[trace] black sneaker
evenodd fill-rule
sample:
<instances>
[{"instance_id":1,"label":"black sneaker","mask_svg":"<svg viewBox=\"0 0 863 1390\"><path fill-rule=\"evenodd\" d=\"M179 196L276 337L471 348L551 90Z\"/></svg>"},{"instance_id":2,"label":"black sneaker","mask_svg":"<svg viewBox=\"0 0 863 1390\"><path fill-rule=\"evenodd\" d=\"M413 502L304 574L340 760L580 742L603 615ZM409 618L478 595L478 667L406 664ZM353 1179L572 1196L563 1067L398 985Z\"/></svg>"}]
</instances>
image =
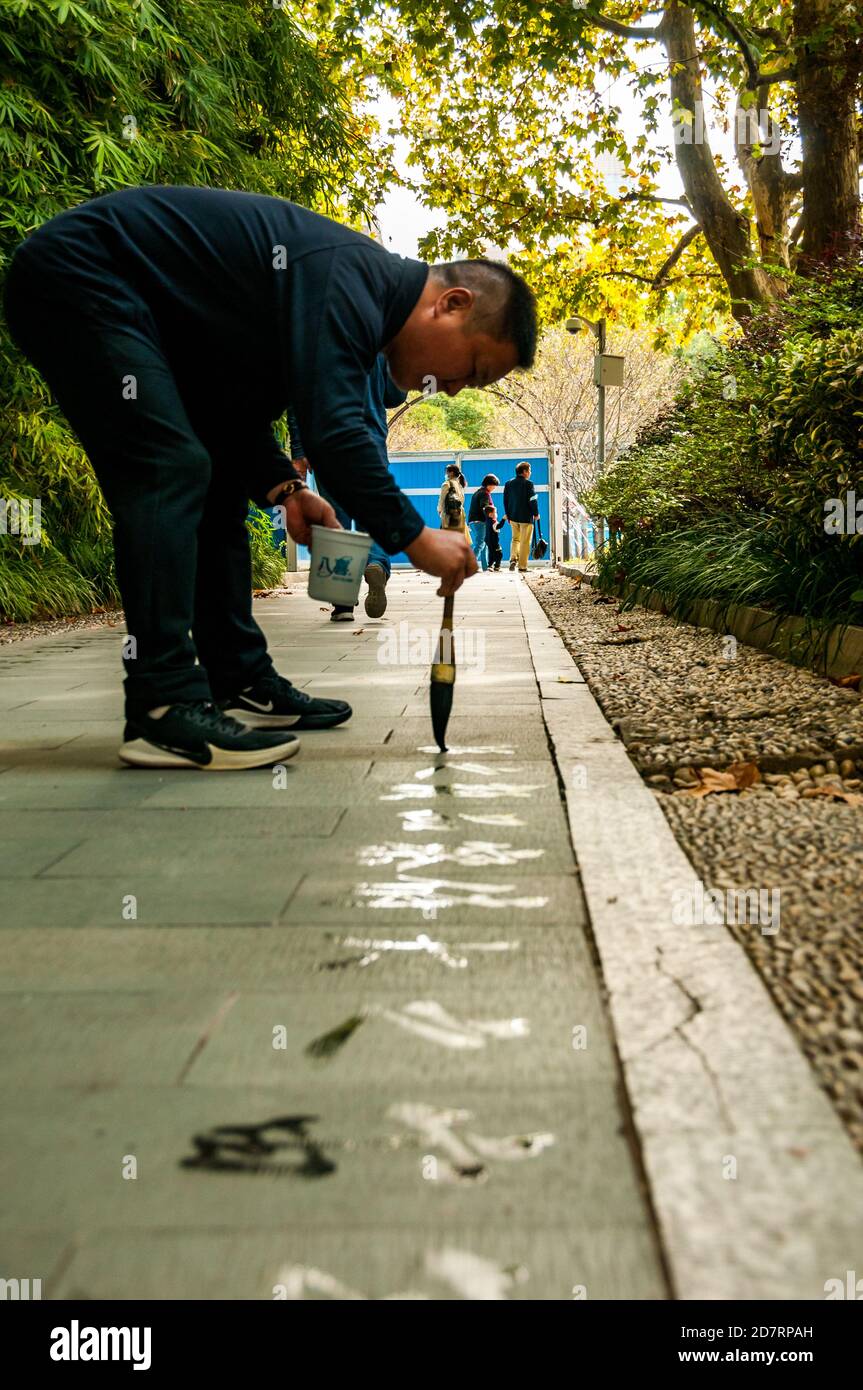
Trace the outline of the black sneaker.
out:
<instances>
[{"instance_id":1,"label":"black sneaker","mask_svg":"<svg viewBox=\"0 0 863 1390\"><path fill-rule=\"evenodd\" d=\"M290 681L277 675L266 677L231 699L220 702L221 707L228 716L243 723L252 729L274 729L296 727L308 729L324 729L340 724L352 716L352 708L346 701L313 697L294 687Z\"/></svg>"},{"instance_id":2,"label":"black sneaker","mask_svg":"<svg viewBox=\"0 0 863 1390\"><path fill-rule=\"evenodd\" d=\"M387 607L386 585L389 577L381 564L374 562L366 566L364 577L368 586L364 607L368 617L376 619L382 617Z\"/></svg>"},{"instance_id":3,"label":"black sneaker","mask_svg":"<svg viewBox=\"0 0 863 1390\"><path fill-rule=\"evenodd\" d=\"M330 617L330 622L354 622L354 611L352 607L339 606L337 605L333 607Z\"/></svg>"},{"instance_id":4,"label":"black sneaker","mask_svg":"<svg viewBox=\"0 0 863 1390\"><path fill-rule=\"evenodd\" d=\"M200 701L173 704L161 717L154 718L147 714L137 715L126 723L123 744L118 753L123 761L134 766L155 768L194 767L209 770L245 769L271 765L292 757L299 751L300 740L294 736L253 730L226 715L211 701Z\"/></svg>"}]
</instances>

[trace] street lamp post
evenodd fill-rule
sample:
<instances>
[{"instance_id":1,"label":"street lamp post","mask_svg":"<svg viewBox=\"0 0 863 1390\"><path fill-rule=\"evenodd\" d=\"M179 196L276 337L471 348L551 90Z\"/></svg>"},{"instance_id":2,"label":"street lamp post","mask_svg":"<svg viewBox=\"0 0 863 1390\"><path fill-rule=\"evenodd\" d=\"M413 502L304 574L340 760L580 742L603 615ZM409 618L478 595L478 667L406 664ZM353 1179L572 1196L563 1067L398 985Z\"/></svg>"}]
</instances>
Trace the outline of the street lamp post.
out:
<instances>
[{"instance_id":1,"label":"street lamp post","mask_svg":"<svg viewBox=\"0 0 863 1390\"><path fill-rule=\"evenodd\" d=\"M597 415L596 452L598 472L601 474L604 469L606 453L605 430L606 418L606 386L598 378L596 382L597 396ZM606 349L606 321L604 317L595 322L587 319L580 315L575 315L566 321L566 330L576 335L585 327L592 332L596 340L596 355L603 357Z\"/></svg>"}]
</instances>

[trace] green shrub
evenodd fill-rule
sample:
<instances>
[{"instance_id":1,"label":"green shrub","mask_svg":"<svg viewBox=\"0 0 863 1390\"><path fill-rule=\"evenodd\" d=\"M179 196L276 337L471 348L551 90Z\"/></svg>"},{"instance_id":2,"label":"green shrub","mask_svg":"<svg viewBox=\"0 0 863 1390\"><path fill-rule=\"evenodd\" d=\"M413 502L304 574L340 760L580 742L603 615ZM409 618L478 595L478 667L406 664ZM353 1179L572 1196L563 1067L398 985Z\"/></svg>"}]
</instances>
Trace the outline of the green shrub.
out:
<instances>
[{"instance_id":1,"label":"green shrub","mask_svg":"<svg viewBox=\"0 0 863 1390\"><path fill-rule=\"evenodd\" d=\"M728 354L722 354L700 373L684 385L676 401L640 432L633 447L615 463L585 500L589 510L606 517L616 529L660 530L692 524L701 518L759 506L764 500L765 484L757 469L750 467L754 428L745 405L741 408L741 383L732 371Z\"/></svg>"},{"instance_id":2,"label":"green shrub","mask_svg":"<svg viewBox=\"0 0 863 1390\"><path fill-rule=\"evenodd\" d=\"M390 169L388 153L374 138L350 77L331 60L326 15L274 5L270 0L4 0L4 21L0 29L0 272L27 233L63 209L108 190L141 183L206 184L275 194L354 220L381 200ZM13 537L0 537L0 616L13 620L83 611L117 602L109 517L89 464L42 381L2 333L0 337L0 498L41 498L43 539L39 546L24 547ZM279 563L276 553L254 532L256 583L269 588Z\"/></svg>"},{"instance_id":3,"label":"green shrub","mask_svg":"<svg viewBox=\"0 0 863 1390\"><path fill-rule=\"evenodd\" d=\"M760 412L758 457L770 475L770 505L780 518L795 516L817 528L823 528L825 502L860 487L863 482L863 328L843 328L822 339L807 336L792 338L776 356L765 360L760 398L753 403L753 409Z\"/></svg>"},{"instance_id":4,"label":"green shrub","mask_svg":"<svg viewBox=\"0 0 863 1390\"><path fill-rule=\"evenodd\" d=\"M282 582L285 571L284 544L275 545L273 524L270 516L256 507L252 507L246 524L249 532L252 564L252 583L254 589L267 589L279 586Z\"/></svg>"},{"instance_id":5,"label":"green shrub","mask_svg":"<svg viewBox=\"0 0 863 1390\"><path fill-rule=\"evenodd\" d=\"M597 556L600 583L608 589L624 582L669 594L680 612L694 597L757 604L821 621L863 621L860 534L827 535L824 528L825 504L852 491L863 497L863 328L858 326L863 308L863 267L847 264L811 282L795 283L784 303L757 317L741 339L720 348L688 381L671 407L643 428L631 450L618 461L585 500L592 512L607 518L615 535Z\"/></svg>"}]
</instances>

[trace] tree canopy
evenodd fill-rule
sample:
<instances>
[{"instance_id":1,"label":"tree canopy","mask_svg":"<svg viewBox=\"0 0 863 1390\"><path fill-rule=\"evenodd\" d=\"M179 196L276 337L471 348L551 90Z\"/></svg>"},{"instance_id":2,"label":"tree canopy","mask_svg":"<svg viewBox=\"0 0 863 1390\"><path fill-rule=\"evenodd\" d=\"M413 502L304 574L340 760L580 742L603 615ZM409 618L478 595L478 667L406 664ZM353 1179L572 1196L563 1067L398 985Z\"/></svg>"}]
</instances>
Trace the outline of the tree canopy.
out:
<instances>
[{"instance_id":1,"label":"tree canopy","mask_svg":"<svg viewBox=\"0 0 863 1390\"><path fill-rule=\"evenodd\" d=\"M714 323L731 308L738 318L781 294L788 276L846 251L857 230L859 182L857 107L863 63L863 12L850 0L699 0L688 7L674 0L652 7L633 0L346 0L334 14L335 32L352 58L397 97L421 199L446 211L446 224L427 237L422 250L432 256L479 253L488 242L505 249L542 292L546 314L553 320L574 308L616 307L633 319L646 312L660 324L689 330ZM734 162L711 148L711 128L731 132ZM666 169L676 164L679 180L669 193Z\"/></svg>"}]
</instances>

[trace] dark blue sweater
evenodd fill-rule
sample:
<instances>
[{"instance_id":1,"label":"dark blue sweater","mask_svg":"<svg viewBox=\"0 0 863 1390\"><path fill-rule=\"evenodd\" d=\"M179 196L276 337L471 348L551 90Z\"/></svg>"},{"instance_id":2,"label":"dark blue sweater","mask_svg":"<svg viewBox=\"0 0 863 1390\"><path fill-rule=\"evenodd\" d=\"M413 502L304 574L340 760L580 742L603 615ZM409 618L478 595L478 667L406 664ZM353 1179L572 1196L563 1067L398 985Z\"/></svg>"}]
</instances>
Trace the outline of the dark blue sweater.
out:
<instances>
[{"instance_id":1,"label":"dark blue sweater","mask_svg":"<svg viewBox=\"0 0 863 1390\"><path fill-rule=\"evenodd\" d=\"M519 475L507 481L504 487L504 513L509 522L528 523L535 520L539 514L534 484L530 480Z\"/></svg>"},{"instance_id":2,"label":"dark blue sweater","mask_svg":"<svg viewBox=\"0 0 863 1390\"><path fill-rule=\"evenodd\" d=\"M111 193L67 211L31 235L19 254L50 257L77 281L92 315L118 313L117 279L130 286L153 314L162 346L190 414L237 444L237 463L253 500L266 505L266 493L293 471L271 428L290 402L295 410L308 459L325 487L389 554L402 550L423 530L422 518L389 473L385 447L367 418L366 391L379 352L399 332L423 291L428 271L426 264L396 256L364 236L287 201L262 195L193 187L144 187Z\"/></svg>"}]
</instances>

